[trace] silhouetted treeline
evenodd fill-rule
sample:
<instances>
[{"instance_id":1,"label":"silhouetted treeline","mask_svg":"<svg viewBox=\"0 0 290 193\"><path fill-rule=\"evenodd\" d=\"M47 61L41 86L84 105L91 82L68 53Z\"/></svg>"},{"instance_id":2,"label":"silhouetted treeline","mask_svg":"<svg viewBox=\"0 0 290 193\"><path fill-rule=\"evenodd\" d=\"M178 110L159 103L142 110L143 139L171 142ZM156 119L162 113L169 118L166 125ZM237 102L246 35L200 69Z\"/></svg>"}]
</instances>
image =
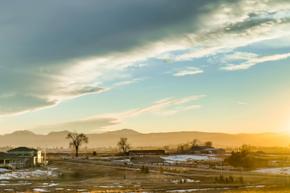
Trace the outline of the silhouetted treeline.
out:
<instances>
[{"instance_id":1,"label":"silhouetted treeline","mask_svg":"<svg viewBox=\"0 0 290 193\"><path fill-rule=\"evenodd\" d=\"M229 164L234 167L240 167L246 169L252 169L261 167L265 167L268 165L268 161L257 157L255 155L251 150L250 146L244 145L236 151L232 151L231 155L227 158L226 157L225 162Z\"/></svg>"}]
</instances>

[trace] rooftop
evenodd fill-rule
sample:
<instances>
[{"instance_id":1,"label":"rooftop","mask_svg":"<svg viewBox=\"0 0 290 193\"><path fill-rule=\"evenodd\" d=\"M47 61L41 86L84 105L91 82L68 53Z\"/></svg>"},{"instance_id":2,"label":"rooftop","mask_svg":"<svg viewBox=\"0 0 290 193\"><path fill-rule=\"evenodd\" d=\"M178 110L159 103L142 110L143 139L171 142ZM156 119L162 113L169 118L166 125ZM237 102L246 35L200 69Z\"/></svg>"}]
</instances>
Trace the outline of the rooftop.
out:
<instances>
[{"instance_id":1,"label":"rooftop","mask_svg":"<svg viewBox=\"0 0 290 193\"><path fill-rule=\"evenodd\" d=\"M4 159L15 158L19 158L14 155L8 153L2 152L0 152L0 159Z\"/></svg>"},{"instance_id":2,"label":"rooftop","mask_svg":"<svg viewBox=\"0 0 290 193\"><path fill-rule=\"evenodd\" d=\"M25 147L17 147L19 148L15 148L8 151L9 153L14 152L20 152L18 151L24 152L28 152L35 151L33 152L37 151L37 149Z\"/></svg>"}]
</instances>

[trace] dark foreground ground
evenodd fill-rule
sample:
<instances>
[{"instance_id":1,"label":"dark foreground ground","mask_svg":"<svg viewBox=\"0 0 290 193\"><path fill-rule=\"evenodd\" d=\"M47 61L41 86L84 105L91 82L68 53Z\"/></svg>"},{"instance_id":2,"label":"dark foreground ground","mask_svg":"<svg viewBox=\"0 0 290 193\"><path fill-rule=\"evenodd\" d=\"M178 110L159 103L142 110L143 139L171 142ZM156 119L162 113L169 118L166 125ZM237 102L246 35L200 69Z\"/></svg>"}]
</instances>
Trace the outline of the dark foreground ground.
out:
<instances>
[{"instance_id":1,"label":"dark foreground ground","mask_svg":"<svg viewBox=\"0 0 290 193\"><path fill-rule=\"evenodd\" d=\"M93 161L67 160L55 160L50 163L49 168L57 168L54 172L58 174L38 177L25 177L26 179L5 180L0 178L0 192L90 192L170 192L188 192L219 193L223 192L232 193L283 193L290 192L289 183L289 177L276 175L265 175L248 172L230 172L222 171L223 177L232 176L235 182L217 182L215 179L221 175L221 171L206 169L174 167L170 166L164 167L154 166L156 167L149 167L149 173L141 172L139 166L124 166L112 165ZM243 181L238 180L242 175Z\"/></svg>"}]
</instances>

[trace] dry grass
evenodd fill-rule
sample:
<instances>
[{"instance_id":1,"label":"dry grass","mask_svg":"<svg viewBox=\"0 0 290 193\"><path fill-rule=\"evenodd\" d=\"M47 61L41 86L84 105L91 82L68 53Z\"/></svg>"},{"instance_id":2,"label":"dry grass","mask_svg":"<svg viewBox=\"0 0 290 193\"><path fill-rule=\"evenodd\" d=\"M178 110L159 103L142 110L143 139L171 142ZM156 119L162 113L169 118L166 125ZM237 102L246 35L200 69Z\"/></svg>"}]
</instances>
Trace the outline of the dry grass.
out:
<instances>
[{"instance_id":1,"label":"dry grass","mask_svg":"<svg viewBox=\"0 0 290 193\"><path fill-rule=\"evenodd\" d=\"M290 189L286 190L276 190L272 189L274 190L253 190L237 191L228 191L224 193L290 193Z\"/></svg>"}]
</instances>

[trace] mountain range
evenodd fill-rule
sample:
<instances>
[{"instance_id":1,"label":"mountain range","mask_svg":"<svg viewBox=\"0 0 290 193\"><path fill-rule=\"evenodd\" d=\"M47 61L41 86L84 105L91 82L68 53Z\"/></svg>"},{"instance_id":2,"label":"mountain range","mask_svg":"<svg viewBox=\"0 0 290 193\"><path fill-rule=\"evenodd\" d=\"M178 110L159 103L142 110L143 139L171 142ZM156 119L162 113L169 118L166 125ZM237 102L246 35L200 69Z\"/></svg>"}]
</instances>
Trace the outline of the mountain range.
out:
<instances>
[{"instance_id":1,"label":"mountain range","mask_svg":"<svg viewBox=\"0 0 290 193\"><path fill-rule=\"evenodd\" d=\"M115 147L120 137L127 137L131 146L138 147L159 147L175 145L190 142L194 139L197 139L202 142L208 141L212 141L215 146L222 147L236 147L245 144L257 146L288 146L290 143L290 136L288 135L276 133L243 134L237 134L215 133L191 131L156 133L140 133L136 131L128 129L121 129L123 130L111 131L102 133L88 134L89 142L86 146L90 148ZM46 135L36 134L30 131L17 131L9 134L0 135L0 147L11 146L25 146L34 147L53 148L68 147L69 142L66 138L68 131L52 132Z\"/></svg>"}]
</instances>

